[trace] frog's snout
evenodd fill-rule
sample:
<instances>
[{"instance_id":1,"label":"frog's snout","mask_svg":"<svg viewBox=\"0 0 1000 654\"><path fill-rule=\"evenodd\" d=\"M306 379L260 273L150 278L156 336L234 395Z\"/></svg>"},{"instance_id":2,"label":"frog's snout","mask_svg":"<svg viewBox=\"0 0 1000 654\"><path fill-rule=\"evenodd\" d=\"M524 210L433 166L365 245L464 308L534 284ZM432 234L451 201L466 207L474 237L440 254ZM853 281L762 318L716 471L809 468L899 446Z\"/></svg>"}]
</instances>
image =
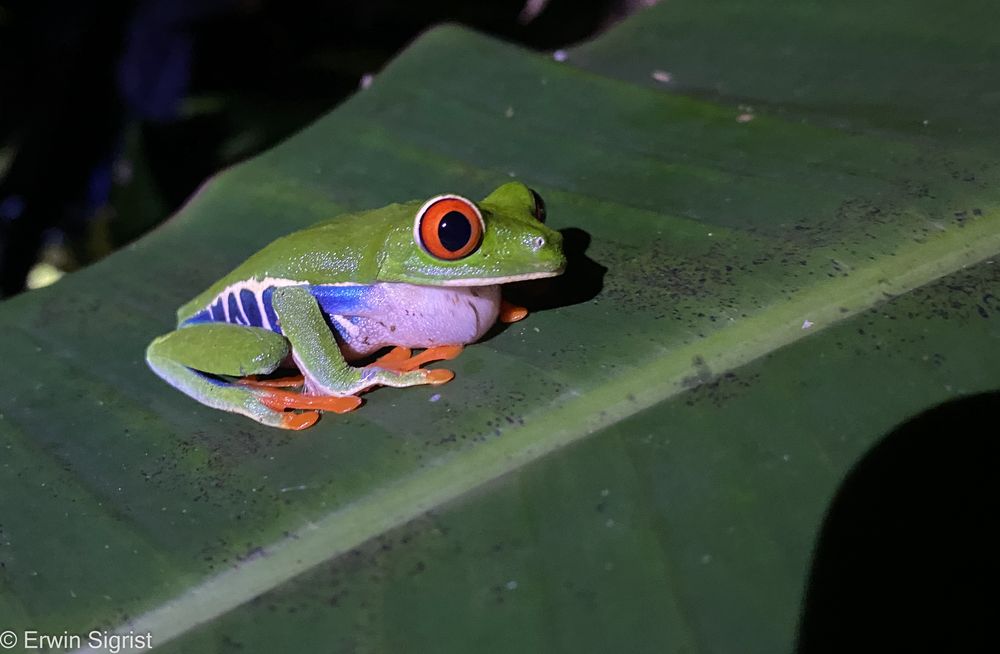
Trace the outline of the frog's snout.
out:
<instances>
[{"instance_id":1,"label":"frog's snout","mask_svg":"<svg viewBox=\"0 0 1000 654\"><path fill-rule=\"evenodd\" d=\"M566 261L562 246L563 237L561 233L553 231L552 233L536 236L531 244L536 254L541 256L543 260L547 260L549 269L556 274L561 274L564 270L566 265Z\"/></svg>"}]
</instances>

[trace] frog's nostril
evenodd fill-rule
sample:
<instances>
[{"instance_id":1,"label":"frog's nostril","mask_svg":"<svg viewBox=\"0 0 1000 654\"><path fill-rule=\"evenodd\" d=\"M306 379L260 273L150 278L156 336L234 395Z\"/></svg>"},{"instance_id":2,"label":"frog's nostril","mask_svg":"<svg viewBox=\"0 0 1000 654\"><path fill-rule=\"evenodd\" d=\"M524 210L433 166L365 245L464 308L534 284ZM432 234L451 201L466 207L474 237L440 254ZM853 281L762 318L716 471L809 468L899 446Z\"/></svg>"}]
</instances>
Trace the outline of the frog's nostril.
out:
<instances>
[{"instance_id":1,"label":"frog's nostril","mask_svg":"<svg viewBox=\"0 0 1000 654\"><path fill-rule=\"evenodd\" d=\"M546 243L546 239L541 236L534 238L533 245L534 249L537 250L541 249Z\"/></svg>"}]
</instances>

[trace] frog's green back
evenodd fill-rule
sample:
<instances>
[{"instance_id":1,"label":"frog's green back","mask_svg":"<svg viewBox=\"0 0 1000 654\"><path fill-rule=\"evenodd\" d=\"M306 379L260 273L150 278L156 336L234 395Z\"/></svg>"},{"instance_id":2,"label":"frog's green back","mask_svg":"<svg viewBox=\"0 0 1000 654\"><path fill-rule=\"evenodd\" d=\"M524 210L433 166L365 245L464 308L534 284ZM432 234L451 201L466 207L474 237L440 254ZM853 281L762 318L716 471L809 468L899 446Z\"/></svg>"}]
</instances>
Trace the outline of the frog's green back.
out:
<instances>
[{"instance_id":1,"label":"frog's green back","mask_svg":"<svg viewBox=\"0 0 1000 654\"><path fill-rule=\"evenodd\" d=\"M365 284L376 282L380 263L380 249L393 231L400 229L409 230L409 224L420 202L390 205L376 210L340 216L279 238L248 258L237 267L180 308L177 313L178 323L208 306L222 290L241 281L262 280L266 278L287 279L310 284L356 283Z\"/></svg>"}]
</instances>

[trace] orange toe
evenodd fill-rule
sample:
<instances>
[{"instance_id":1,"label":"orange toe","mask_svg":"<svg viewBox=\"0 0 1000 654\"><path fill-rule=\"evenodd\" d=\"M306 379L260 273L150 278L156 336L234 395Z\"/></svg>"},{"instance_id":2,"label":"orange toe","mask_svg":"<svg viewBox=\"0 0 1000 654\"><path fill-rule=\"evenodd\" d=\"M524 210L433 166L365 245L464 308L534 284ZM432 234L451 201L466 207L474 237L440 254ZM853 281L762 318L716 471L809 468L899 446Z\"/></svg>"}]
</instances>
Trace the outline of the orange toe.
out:
<instances>
[{"instance_id":1,"label":"orange toe","mask_svg":"<svg viewBox=\"0 0 1000 654\"><path fill-rule=\"evenodd\" d=\"M410 358L412 352L410 348L399 346L395 346L390 352L375 360L372 365L384 368L389 368L406 361Z\"/></svg>"},{"instance_id":2,"label":"orange toe","mask_svg":"<svg viewBox=\"0 0 1000 654\"><path fill-rule=\"evenodd\" d=\"M362 400L356 396L320 396L274 389L266 389L261 392L260 401L268 407L277 411L282 411L286 409L301 409L331 411L337 413L346 413L358 407Z\"/></svg>"},{"instance_id":3,"label":"orange toe","mask_svg":"<svg viewBox=\"0 0 1000 654\"><path fill-rule=\"evenodd\" d=\"M307 411L299 413L291 412L282 415L280 426L285 429L294 430L303 430L308 428L315 424L319 418L319 411Z\"/></svg>"},{"instance_id":4,"label":"orange toe","mask_svg":"<svg viewBox=\"0 0 1000 654\"><path fill-rule=\"evenodd\" d=\"M434 385L438 385L446 383L452 380L455 376L453 371L445 369L433 369L424 371L425 377L428 383Z\"/></svg>"},{"instance_id":5,"label":"orange toe","mask_svg":"<svg viewBox=\"0 0 1000 654\"><path fill-rule=\"evenodd\" d=\"M511 323L519 321L525 318L528 314L528 309L511 303L502 298L498 319L504 323Z\"/></svg>"},{"instance_id":6,"label":"orange toe","mask_svg":"<svg viewBox=\"0 0 1000 654\"><path fill-rule=\"evenodd\" d=\"M372 366L396 372L409 372L417 369L427 363L455 359L463 350L463 345L444 345L427 348L417 355L411 357L409 348L398 347L374 362ZM403 357L401 353L406 353Z\"/></svg>"},{"instance_id":7,"label":"orange toe","mask_svg":"<svg viewBox=\"0 0 1000 654\"><path fill-rule=\"evenodd\" d=\"M414 370L427 363L455 359L463 350L463 345L443 345L428 348L419 354L410 358L402 364L401 371L405 372Z\"/></svg>"}]
</instances>

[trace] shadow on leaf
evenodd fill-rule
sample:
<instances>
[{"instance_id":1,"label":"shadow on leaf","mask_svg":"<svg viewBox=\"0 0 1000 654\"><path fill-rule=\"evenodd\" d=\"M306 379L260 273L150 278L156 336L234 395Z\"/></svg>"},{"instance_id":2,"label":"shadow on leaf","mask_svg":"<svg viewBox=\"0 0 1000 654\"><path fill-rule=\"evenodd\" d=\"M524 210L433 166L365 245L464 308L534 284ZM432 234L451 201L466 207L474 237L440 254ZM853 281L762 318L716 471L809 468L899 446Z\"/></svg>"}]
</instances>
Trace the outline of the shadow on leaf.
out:
<instances>
[{"instance_id":1,"label":"shadow on leaf","mask_svg":"<svg viewBox=\"0 0 1000 654\"><path fill-rule=\"evenodd\" d=\"M898 427L874 447L851 472L842 485L826 517L814 557L800 627L797 651L801 654L854 651L955 651L986 642L992 616L983 598L995 589L997 579L994 541L988 538L997 514L997 420L1000 392L967 397L935 407Z\"/></svg>"},{"instance_id":2,"label":"shadow on leaf","mask_svg":"<svg viewBox=\"0 0 1000 654\"><path fill-rule=\"evenodd\" d=\"M582 229L572 228L559 230L563 237L563 249L567 262L565 272L559 276L509 284L503 287L503 298L515 304L527 308L530 313L558 308L587 302L597 296L603 288L604 278L607 268L591 259L585 253L591 242L591 235ZM497 322L481 341L487 341L506 330L510 325Z\"/></svg>"}]
</instances>

